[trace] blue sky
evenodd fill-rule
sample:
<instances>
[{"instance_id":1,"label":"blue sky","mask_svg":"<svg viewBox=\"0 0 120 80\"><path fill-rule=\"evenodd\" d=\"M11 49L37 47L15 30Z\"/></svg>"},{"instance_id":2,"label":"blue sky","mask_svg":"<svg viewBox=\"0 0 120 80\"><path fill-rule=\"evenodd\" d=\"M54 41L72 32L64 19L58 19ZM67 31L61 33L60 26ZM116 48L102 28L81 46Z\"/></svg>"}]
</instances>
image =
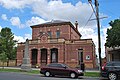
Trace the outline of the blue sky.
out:
<instances>
[{"instance_id":1,"label":"blue sky","mask_svg":"<svg viewBox=\"0 0 120 80\"><path fill-rule=\"evenodd\" d=\"M90 21L88 20L93 19L95 19L92 9L88 2L88 0L0 0L0 31L1 29L2 28L7 27L11 28L13 33L14 33L15 39L19 40L19 42L24 42L26 38L27 38L31 39L32 35L31 37L32 32L30 26L31 25L39 24L42 23L53 20L65 20L70 21L74 24L76 20L78 21L79 25L79 31L82 35L82 39L91 38L92 38L96 46L96 54L98 54L98 42L97 37L98 39L97 32L96 20ZM108 17L106 18L100 19L101 29L101 41L102 53L102 57L106 56L103 54L105 53L104 46L106 39L106 34L107 28L109 28L110 27L108 23L112 20L117 19L120 17L120 10L119 6L120 4L120 0L98 0L99 4L99 11L100 17ZM92 3L94 7L94 0L92 0ZM93 15L92 16L92 17L89 16Z\"/></svg>"}]
</instances>

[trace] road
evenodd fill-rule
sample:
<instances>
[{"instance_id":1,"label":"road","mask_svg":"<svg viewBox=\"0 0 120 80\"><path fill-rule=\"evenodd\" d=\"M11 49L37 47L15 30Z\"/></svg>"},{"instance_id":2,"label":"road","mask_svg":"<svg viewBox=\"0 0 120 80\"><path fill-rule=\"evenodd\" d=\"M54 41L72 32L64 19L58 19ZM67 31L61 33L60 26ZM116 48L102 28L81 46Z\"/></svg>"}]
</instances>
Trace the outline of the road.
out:
<instances>
[{"instance_id":1,"label":"road","mask_svg":"<svg viewBox=\"0 0 120 80\"><path fill-rule=\"evenodd\" d=\"M108 80L106 79L101 78L87 77L80 77L77 79L73 79L66 77L57 77L59 76L55 77L44 77L43 75L37 74L32 75L30 74L21 73L9 72L10 73L6 72L0 72L0 80Z\"/></svg>"}]
</instances>

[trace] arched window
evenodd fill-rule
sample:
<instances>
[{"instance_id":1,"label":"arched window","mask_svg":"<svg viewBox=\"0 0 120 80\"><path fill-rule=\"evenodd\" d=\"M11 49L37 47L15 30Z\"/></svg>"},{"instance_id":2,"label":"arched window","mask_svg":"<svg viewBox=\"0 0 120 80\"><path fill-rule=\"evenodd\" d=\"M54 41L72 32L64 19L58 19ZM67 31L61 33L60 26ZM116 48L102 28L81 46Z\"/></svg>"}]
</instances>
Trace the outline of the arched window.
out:
<instances>
[{"instance_id":1,"label":"arched window","mask_svg":"<svg viewBox=\"0 0 120 80\"><path fill-rule=\"evenodd\" d=\"M57 48L53 48L52 50L51 48L51 63L57 63L58 61L58 49Z\"/></svg>"}]
</instances>

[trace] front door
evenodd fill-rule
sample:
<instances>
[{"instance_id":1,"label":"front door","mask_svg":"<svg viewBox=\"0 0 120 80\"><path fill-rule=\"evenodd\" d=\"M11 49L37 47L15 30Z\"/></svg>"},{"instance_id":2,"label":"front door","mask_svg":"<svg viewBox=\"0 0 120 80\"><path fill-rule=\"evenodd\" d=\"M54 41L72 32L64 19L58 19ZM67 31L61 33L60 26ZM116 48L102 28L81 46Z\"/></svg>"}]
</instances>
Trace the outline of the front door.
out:
<instances>
[{"instance_id":1,"label":"front door","mask_svg":"<svg viewBox=\"0 0 120 80\"><path fill-rule=\"evenodd\" d=\"M31 60L32 66L35 66L37 64L37 60L38 50L36 49L32 49L32 56Z\"/></svg>"},{"instance_id":2,"label":"front door","mask_svg":"<svg viewBox=\"0 0 120 80\"><path fill-rule=\"evenodd\" d=\"M41 66L45 66L47 63L47 49L41 49Z\"/></svg>"}]
</instances>

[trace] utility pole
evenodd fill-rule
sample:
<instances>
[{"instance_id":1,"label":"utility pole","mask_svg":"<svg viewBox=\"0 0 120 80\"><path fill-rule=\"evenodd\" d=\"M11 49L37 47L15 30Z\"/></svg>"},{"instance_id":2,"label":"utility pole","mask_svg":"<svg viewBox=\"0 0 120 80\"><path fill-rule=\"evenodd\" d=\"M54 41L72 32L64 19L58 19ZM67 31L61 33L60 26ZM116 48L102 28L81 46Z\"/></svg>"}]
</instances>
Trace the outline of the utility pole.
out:
<instances>
[{"instance_id":1,"label":"utility pole","mask_svg":"<svg viewBox=\"0 0 120 80\"><path fill-rule=\"evenodd\" d=\"M98 48L99 56L99 60L100 66L99 64L100 73L102 69L101 65L102 67L101 54L101 44L100 31L100 27L99 14L99 10L98 6L99 6L98 0L95 0L95 6L96 10L95 15L97 20L98 32ZM88 0L88 1L92 6L91 2L92 4L92 0Z\"/></svg>"},{"instance_id":2,"label":"utility pole","mask_svg":"<svg viewBox=\"0 0 120 80\"><path fill-rule=\"evenodd\" d=\"M98 47L99 57L100 67L100 71L101 73L102 68L101 65L102 67L101 54L101 44L100 31L100 26L99 15L99 11L98 7L99 5L98 0L95 0L96 12L97 23L98 29Z\"/></svg>"}]
</instances>

